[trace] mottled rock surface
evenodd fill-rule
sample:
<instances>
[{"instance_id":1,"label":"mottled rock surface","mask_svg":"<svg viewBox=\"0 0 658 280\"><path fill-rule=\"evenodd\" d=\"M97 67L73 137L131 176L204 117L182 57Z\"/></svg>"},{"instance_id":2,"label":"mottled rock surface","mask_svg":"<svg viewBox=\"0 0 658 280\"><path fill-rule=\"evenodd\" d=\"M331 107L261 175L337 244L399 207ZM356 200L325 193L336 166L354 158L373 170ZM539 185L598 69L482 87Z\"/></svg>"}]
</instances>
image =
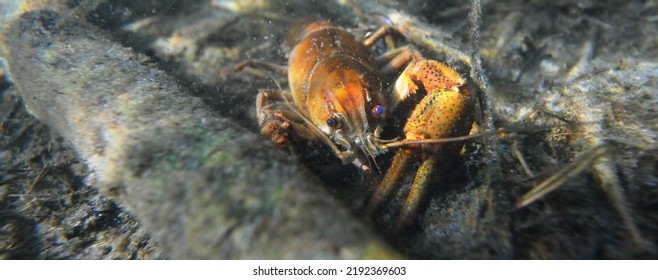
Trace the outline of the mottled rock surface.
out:
<instances>
[{"instance_id":1,"label":"mottled rock surface","mask_svg":"<svg viewBox=\"0 0 658 280\"><path fill-rule=\"evenodd\" d=\"M58 133L73 144L91 171L86 181L133 213L155 238L165 257L203 259L229 258L302 259L331 258L388 258L397 256L369 230L321 188L321 184L305 173L295 161L252 133L243 130L212 112L198 99L176 85L169 76L151 66L148 59L104 38L103 32L88 23L52 12L28 12L17 18L6 32L6 56L15 86L19 89L30 112L48 124ZM94 215L79 209L61 223L83 232L94 225L77 225L81 219L86 223L108 224L108 221L91 221L78 215ZM113 201L97 207L112 209L95 211L119 211Z\"/></svg>"}]
</instances>

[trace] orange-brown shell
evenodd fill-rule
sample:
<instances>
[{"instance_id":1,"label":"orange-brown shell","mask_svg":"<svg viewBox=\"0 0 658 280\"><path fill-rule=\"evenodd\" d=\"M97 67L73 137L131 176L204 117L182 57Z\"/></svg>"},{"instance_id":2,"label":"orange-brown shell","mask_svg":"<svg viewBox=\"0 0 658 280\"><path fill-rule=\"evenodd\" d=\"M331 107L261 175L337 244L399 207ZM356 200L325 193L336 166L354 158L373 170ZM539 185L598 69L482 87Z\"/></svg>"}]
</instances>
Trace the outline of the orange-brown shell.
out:
<instances>
[{"instance_id":1,"label":"orange-brown shell","mask_svg":"<svg viewBox=\"0 0 658 280\"><path fill-rule=\"evenodd\" d=\"M368 124L364 110L368 110L366 104L369 100L377 104L383 104L383 99L381 95L381 84L369 51L349 33L326 22L314 22L307 26L299 37L299 41L291 51L288 66L288 80L294 101L300 111L309 118L318 127L325 131L327 130L326 120L334 114L341 114L349 121L353 121L352 128L361 132L368 129Z\"/></svg>"}]
</instances>

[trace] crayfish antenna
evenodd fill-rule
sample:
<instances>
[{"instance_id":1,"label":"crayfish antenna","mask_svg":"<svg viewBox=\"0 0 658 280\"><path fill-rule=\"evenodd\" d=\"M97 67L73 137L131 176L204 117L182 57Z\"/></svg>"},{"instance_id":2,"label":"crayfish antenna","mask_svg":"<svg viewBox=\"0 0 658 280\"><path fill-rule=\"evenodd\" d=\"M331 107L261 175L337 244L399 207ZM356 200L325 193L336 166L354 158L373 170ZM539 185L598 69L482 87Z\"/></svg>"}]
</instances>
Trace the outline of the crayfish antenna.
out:
<instances>
[{"instance_id":1,"label":"crayfish antenna","mask_svg":"<svg viewBox=\"0 0 658 280\"><path fill-rule=\"evenodd\" d=\"M516 133L530 133L548 130L552 129L552 127L537 127L533 128L515 128L499 129L494 131L490 131L463 136L429 139L422 139L418 140L406 139L396 141L392 141L381 145L386 149L410 145L427 144L436 144L454 142L468 141L473 139L489 137L489 136L502 135Z\"/></svg>"}]
</instances>

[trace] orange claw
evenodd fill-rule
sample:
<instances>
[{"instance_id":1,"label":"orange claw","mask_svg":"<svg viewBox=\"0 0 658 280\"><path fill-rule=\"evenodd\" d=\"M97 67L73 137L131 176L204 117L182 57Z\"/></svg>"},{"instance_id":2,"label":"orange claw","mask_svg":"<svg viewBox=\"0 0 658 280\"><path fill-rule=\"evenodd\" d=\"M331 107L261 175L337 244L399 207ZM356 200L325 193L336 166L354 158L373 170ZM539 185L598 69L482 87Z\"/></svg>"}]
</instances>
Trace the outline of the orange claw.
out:
<instances>
[{"instance_id":1,"label":"orange claw","mask_svg":"<svg viewBox=\"0 0 658 280\"><path fill-rule=\"evenodd\" d=\"M422 85L427 93L437 90L455 90L465 83L464 79L453 69L437 61L433 60L420 59L412 61L408 65L398 78L395 84L395 92L398 102L404 100L409 96L417 92L418 85Z\"/></svg>"},{"instance_id":2,"label":"orange claw","mask_svg":"<svg viewBox=\"0 0 658 280\"><path fill-rule=\"evenodd\" d=\"M427 94L421 101L417 103L411 115L407 120L404 128L405 140L412 140L439 139L467 135L473 123L474 115L474 98L465 86L465 80L454 70L436 61L423 59L411 62L402 73L395 84L395 90L398 98L402 100L417 91L419 86L423 87ZM398 189L400 178L410 169L409 161L413 159L420 160L421 164L413 171L416 175L397 217L396 227L399 229L412 222L416 214L439 157L446 158L456 155L461 148L462 143L430 144L402 146L396 153L390 166L383 179L375 189L369 202L366 211L371 214Z\"/></svg>"}]
</instances>

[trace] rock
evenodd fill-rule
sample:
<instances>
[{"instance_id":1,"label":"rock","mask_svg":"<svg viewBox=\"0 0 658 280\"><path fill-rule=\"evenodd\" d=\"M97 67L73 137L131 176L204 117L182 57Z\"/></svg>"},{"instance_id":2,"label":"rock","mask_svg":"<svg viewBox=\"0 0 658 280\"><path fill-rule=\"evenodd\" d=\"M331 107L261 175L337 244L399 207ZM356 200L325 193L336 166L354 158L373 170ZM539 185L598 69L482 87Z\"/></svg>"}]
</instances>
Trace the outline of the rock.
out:
<instances>
[{"instance_id":1,"label":"rock","mask_svg":"<svg viewBox=\"0 0 658 280\"><path fill-rule=\"evenodd\" d=\"M155 238L166 256L183 259L248 258L254 259L387 258L400 256L375 237L372 232L322 189L321 184L290 158L257 136L240 128L212 112L197 98L193 97L160 70L153 68L148 58L108 39L103 31L81 20L46 11L25 13L12 22L5 33L5 54L13 80L31 112L72 143L92 171L87 183L96 187L133 213Z\"/></svg>"}]
</instances>

